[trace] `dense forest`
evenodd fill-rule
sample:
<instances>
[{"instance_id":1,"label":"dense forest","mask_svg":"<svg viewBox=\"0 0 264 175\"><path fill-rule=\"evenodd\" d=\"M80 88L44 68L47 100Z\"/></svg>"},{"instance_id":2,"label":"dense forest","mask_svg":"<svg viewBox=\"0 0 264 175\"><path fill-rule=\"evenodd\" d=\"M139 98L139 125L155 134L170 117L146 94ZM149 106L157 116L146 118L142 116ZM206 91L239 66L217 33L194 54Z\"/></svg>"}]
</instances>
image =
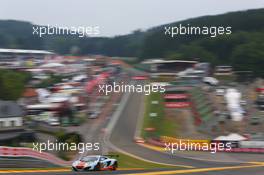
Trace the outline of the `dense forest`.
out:
<instances>
[{"instance_id":1,"label":"dense forest","mask_svg":"<svg viewBox=\"0 0 264 175\"><path fill-rule=\"evenodd\" d=\"M132 34L112 37L90 37L80 38L77 36L59 36L61 35L39 37L32 34L32 24L28 22L5 20L0 21L0 48L42 49L51 50L61 54L77 54L81 55L90 54L102 54L110 56L133 57L139 57L140 59L153 58L180 59L199 59L202 61L208 61L214 64L232 64L238 70L250 70L254 71L255 75L264 76L264 72L262 69L264 62L264 9L251 10L235 12L212 16L206 16L190 19L155 27L145 31L136 30ZM205 35L191 35L179 36L172 38L164 34L164 26L178 26L179 24L195 26L228 26L232 27L232 34L218 36L213 38Z\"/></svg>"}]
</instances>

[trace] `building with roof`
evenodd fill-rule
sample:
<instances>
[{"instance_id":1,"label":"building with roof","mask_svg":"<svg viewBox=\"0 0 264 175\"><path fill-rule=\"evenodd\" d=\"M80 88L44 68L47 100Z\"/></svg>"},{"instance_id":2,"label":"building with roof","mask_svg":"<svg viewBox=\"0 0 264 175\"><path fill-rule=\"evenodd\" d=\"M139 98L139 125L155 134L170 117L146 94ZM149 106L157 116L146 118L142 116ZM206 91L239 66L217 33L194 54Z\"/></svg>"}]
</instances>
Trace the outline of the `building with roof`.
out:
<instances>
[{"instance_id":1,"label":"building with roof","mask_svg":"<svg viewBox=\"0 0 264 175\"><path fill-rule=\"evenodd\" d=\"M24 132L23 121L23 111L19 105L14 102L10 101L4 101L0 100L0 145L10 145L8 144L14 143L15 140L19 141Z\"/></svg>"},{"instance_id":2,"label":"building with roof","mask_svg":"<svg viewBox=\"0 0 264 175\"><path fill-rule=\"evenodd\" d=\"M19 142L25 141L29 139L32 139L33 133L31 132L26 131L23 122L24 112L22 108L15 102L11 101L6 101L0 100L0 145L15 145L19 144Z\"/></svg>"},{"instance_id":3,"label":"building with roof","mask_svg":"<svg viewBox=\"0 0 264 175\"><path fill-rule=\"evenodd\" d=\"M166 75L173 76L180 72L193 67L199 62L197 61L179 60L173 60L155 59L150 59L152 60L147 60L142 62L142 65L146 67L147 71L148 71L152 74L150 75Z\"/></svg>"},{"instance_id":4,"label":"building with roof","mask_svg":"<svg viewBox=\"0 0 264 175\"><path fill-rule=\"evenodd\" d=\"M54 53L49 51L43 50L35 50L17 49L10 49L0 48L0 66L8 67L13 68L22 67L23 64L29 65L33 65L34 63L33 59L34 60L43 60L45 57L54 55Z\"/></svg>"},{"instance_id":5,"label":"building with roof","mask_svg":"<svg viewBox=\"0 0 264 175\"><path fill-rule=\"evenodd\" d=\"M4 101L0 100L0 132L4 131L8 131L13 130L22 129L23 125L23 117L24 113L21 107L16 103L12 101Z\"/></svg>"},{"instance_id":6,"label":"building with roof","mask_svg":"<svg viewBox=\"0 0 264 175\"><path fill-rule=\"evenodd\" d=\"M54 53L49 51L43 50L35 50L19 49L10 49L0 48L0 58L5 58L17 56L32 56L36 57L48 55L54 55Z\"/></svg>"}]
</instances>

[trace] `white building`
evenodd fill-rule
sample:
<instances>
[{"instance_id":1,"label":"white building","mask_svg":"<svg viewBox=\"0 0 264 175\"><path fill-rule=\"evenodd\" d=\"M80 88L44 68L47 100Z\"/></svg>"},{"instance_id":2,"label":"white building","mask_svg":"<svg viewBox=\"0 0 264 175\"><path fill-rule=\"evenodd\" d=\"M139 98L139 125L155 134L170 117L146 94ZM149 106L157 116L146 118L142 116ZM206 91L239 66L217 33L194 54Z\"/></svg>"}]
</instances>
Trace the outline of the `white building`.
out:
<instances>
[{"instance_id":1,"label":"white building","mask_svg":"<svg viewBox=\"0 0 264 175\"><path fill-rule=\"evenodd\" d=\"M0 132L2 131L15 129L22 128L23 126L23 111L19 105L14 102L10 101L4 101L0 100Z\"/></svg>"}]
</instances>

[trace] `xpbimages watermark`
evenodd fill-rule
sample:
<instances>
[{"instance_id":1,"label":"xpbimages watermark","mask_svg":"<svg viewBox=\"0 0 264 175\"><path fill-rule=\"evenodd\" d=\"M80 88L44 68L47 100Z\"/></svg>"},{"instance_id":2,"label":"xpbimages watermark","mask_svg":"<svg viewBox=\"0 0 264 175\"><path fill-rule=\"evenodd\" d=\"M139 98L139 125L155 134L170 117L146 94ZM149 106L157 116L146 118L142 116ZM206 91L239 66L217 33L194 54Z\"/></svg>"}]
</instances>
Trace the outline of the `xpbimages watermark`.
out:
<instances>
[{"instance_id":1,"label":"xpbimages watermark","mask_svg":"<svg viewBox=\"0 0 264 175\"><path fill-rule=\"evenodd\" d=\"M157 92L163 93L166 91L165 86L164 84L155 84L155 83L143 85L141 84L125 84L124 82L118 83L114 82L111 84L99 84L99 93L103 93L106 95L107 95L112 92L117 93L121 92L124 93L134 93L134 92L139 93L143 93L146 95L150 95L153 91L154 93Z\"/></svg>"},{"instance_id":2,"label":"xpbimages watermark","mask_svg":"<svg viewBox=\"0 0 264 175\"><path fill-rule=\"evenodd\" d=\"M37 36L42 37L46 35L76 35L79 37L85 37L90 36L88 37L96 36L100 34L100 30L99 26L80 26L76 27L74 26L68 27L64 26L52 26L48 24L47 26L33 26L32 29L32 34Z\"/></svg>"},{"instance_id":3,"label":"xpbimages watermark","mask_svg":"<svg viewBox=\"0 0 264 175\"><path fill-rule=\"evenodd\" d=\"M176 26L165 26L164 29L164 34L173 38L174 37L176 37L180 35L205 35L209 36L213 38L218 36L221 35L228 35L232 34L232 27L228 26L201 26L192 26L189 24L186 25L180 24Z\"/></svg>"},{"instance_id":4,"label":"xpbimages watermark","mask_svg":"<svg viewBox=\"0 0 264 175\"><path fill-rule=\"evenodd\" d=\"M230 151L232 148L232 144L231 142L221 143L210 143L204 142L198 143L192 142L188 140L179 140L179 142L172 143L168 142L169 143L164 143L164 151L169 152L172 154L176 153L176 151L210 151L211 153L215 153L218 151Z\"/></svg>"},{"instance_id":5,"label":"xpbimages watermark","mask_svg":"<svg viewBox=\"0 0 264 175\"><path fill-rule=\"evenodd\" d=\"M98 151L100 148L100 143L81 143L83 142L77 143L72 142L70 143L64 142L60 142L54 141L56 142L52 142L48 140L47 141L47 142L38 143L33 143L33 147L32 149L41 153L44 151L78 151L79 153L83 153L87 151Z\"/></svg>"}]
</instances>

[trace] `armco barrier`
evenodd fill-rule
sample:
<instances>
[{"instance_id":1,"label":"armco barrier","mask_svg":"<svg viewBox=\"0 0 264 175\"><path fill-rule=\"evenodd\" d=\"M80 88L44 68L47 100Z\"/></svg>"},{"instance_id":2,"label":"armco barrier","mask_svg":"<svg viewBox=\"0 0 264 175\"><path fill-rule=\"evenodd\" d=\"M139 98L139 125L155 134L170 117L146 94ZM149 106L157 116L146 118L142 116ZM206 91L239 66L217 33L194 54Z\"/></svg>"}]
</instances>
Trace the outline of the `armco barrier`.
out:
<instances>
[{"instance_id":1,"label":"armco barrier","mask_svg":"<svg viewBox=\"0 0 264 175\"><path fill-rule=\"evenodd\" d=\"M67 166L71 164L71 162L69 161L65 161L49 153L43 152L41 153L37 151L35 151L31 148L19 147L10 147L0 146L0 156L5 157L30 157L38 159L45 160L54 164L62 166Z\"/></svg>"}]
</instances>

